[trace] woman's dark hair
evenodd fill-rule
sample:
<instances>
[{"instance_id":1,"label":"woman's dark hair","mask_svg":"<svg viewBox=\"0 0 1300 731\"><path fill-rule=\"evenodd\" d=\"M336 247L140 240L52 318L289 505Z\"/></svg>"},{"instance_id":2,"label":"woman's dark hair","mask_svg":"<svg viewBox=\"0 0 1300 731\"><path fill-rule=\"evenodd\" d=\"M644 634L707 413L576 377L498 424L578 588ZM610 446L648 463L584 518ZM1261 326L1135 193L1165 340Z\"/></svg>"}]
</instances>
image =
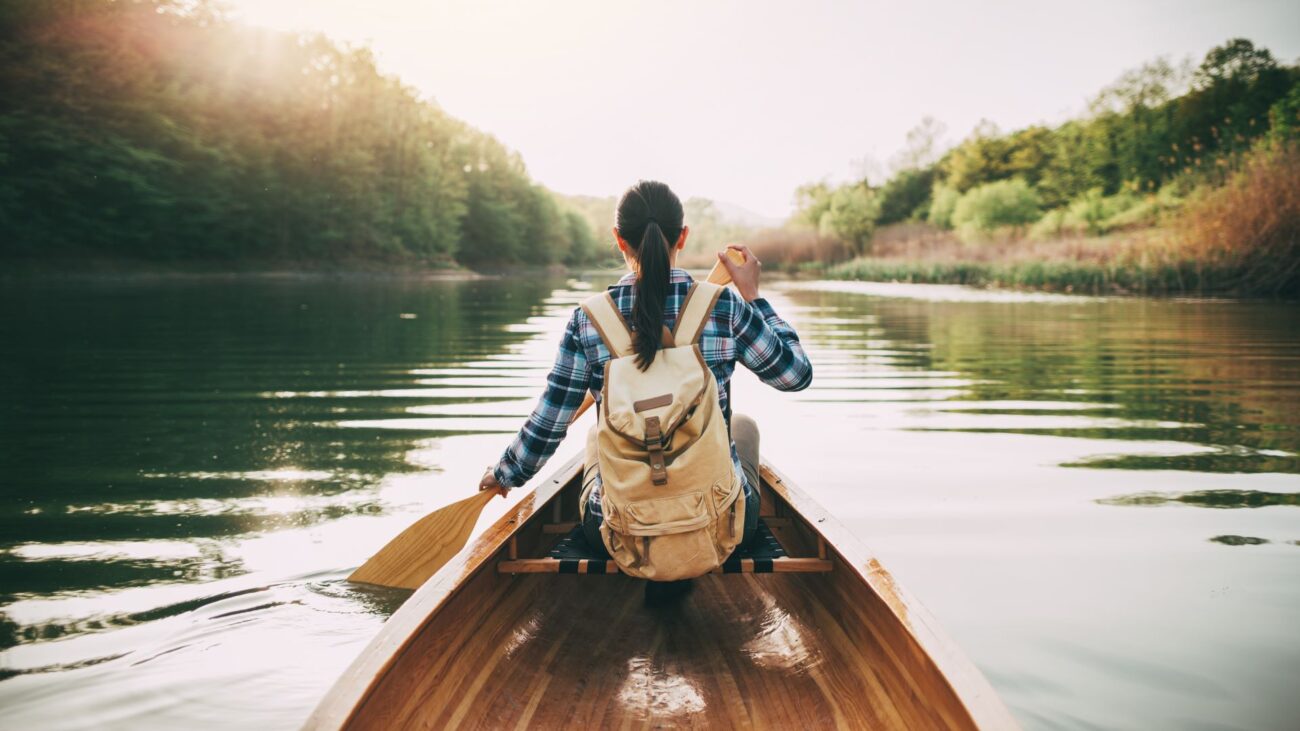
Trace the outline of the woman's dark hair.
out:
<instances>
[{"instance_id":1,"label":"woman's dark hair","mask_svg":"<svg viewBox=\"0 0 1300 731\"><path fill-rule=\"evenodd\" d=\"M637 263L637 279L633 311L635 363L642 372L650 367L661 344L663 327L663 314L670 281L669 252L682 233L684 212L680 200L663 182L641 181L623 193L616 210L616 227L619 235L635 252Z\"/></svg>"}]
</instances>

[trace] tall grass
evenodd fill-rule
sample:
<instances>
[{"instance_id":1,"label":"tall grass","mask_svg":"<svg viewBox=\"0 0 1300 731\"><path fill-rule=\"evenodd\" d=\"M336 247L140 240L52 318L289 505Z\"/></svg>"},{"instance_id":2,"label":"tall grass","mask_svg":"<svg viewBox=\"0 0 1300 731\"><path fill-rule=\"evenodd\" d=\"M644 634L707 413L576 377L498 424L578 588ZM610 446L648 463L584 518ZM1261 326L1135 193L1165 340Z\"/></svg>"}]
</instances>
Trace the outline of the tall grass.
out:
<instances>
[{"instance_id":1,"label":"tall grass","mask_svg":"<svg viewBox=\"0 0 1300 731\"><path fill-rule=\"evenodd\" d=\"M1205 271L1214 273L1214 288L1229 291L1245 291L1276 296L1300 296L1300 143L1293 141L1260 147L1246 154L1239 169L1222 186L1202 191L1192 197L1174 227L1179 257L1192 262Z\"/></svg>"},{"instance_id":2,"label":"tall grass","mask_svg":"<svg viewBox=\"0 0 1300 731\"><path fill-rule=\"evenodd\" d=\"M809 264L827 265L845 261L853 257L855 251L851 244L839 238L821 235L817 231L804 228L783 228L758 231L744 241L765 266L792 271L803 269Z\"/></svg>"},{"instance_id":3,"label":"tall grass","mask_svg":"<svg viewBox=\"0 0 1300 731\"><path fill-rule=\"evenodd\" d=\"M825 273L829 278L875 281L958 284L971 286L1052 290L1071 293L1176 294L1202 290L1204 273L1192 265L1162 263L1149 266L1136 266L1116 260L1028 260L1004 262L964 261L917 261L877 260L861 258L831 268Z\"/></svg>"}]
</instances>

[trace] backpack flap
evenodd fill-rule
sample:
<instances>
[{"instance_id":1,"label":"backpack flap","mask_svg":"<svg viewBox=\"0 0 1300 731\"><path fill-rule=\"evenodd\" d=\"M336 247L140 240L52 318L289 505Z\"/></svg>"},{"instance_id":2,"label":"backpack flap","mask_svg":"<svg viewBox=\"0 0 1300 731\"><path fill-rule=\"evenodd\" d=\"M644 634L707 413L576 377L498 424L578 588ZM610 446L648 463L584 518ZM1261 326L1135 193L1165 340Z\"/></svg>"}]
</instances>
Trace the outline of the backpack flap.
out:
<instances>
[{"instance_id":1,"label":"backpack flap","mask_svg":"<svg viewBox=\"0 0 1300 731\"><path fill-rule=\"evenodd\" d=\"M611 360L606 367L601 406L601 414L611 429L625 438L650 450L652 441L657 441L664 451L670 450L673 435L677 428L703 400L707 388L709 372L696 348L690 346L660 350L650 368L643 372L636 368L633 357Z\"/></svg>"}]
</instances>

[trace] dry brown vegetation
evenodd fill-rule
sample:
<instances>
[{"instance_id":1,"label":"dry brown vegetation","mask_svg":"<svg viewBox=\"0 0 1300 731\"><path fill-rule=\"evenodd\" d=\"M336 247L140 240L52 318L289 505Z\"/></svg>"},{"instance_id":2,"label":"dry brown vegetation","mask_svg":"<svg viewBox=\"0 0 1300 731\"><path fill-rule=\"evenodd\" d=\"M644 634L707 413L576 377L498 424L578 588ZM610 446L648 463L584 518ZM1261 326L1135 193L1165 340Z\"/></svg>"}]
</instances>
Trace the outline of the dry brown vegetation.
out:
<instances>
[{"instance_id":1,"label":"dry brown vegetation","mask_svg":"<svg viewBox=\"0 0 1300 731\"><path fill-rule=\"evenodd\" d=\"M1224 289L1247 289L1264 294L1300 293L1300 143L1259 148L1245 157L1239 170L1222 186L1205 190L1193 197L1173 227L1176 254L1205 268L1225 272Z\"/></svg>"},{"instance_id":2,"label":"dry brown vegetation","mask_svg":"<svg viewBox=\"0 0 1300 731\"><path fill-rule=\"evenodd\" d=\"M806 263L833 264L852 259L853 251L849 245L835 238L821 236L809 229L795 228L758 230L737 243L741 243L751 248L760 261L771 268L793 270ZM695 268L707 268L712 265L714 253L710 252L684 252L678 260L683 266Z\"/></svg>"}]
</instances>

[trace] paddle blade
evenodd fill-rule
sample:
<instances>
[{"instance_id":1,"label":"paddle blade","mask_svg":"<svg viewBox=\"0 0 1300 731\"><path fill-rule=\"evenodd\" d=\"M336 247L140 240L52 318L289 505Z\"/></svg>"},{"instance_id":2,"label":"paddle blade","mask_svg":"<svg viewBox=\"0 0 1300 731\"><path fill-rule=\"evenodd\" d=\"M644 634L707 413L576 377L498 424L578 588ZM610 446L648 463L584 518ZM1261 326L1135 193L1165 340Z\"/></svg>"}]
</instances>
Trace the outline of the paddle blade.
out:
<instances>
[{"instance_id":1,"label":"paddle blade","mask_svg":"<svg viewBox=\"0 0 1300 731\"><path fill-rule=\"evenodd\" d=\"M484 507L498 493L487 489L424 516L393 539L348 577L348 581L416 590L464 547Z\"/></svg>"}]
</instances>

